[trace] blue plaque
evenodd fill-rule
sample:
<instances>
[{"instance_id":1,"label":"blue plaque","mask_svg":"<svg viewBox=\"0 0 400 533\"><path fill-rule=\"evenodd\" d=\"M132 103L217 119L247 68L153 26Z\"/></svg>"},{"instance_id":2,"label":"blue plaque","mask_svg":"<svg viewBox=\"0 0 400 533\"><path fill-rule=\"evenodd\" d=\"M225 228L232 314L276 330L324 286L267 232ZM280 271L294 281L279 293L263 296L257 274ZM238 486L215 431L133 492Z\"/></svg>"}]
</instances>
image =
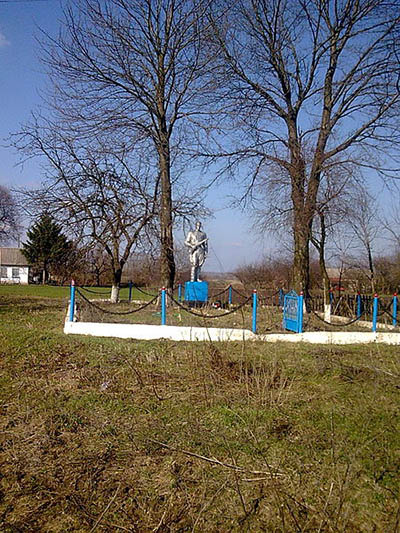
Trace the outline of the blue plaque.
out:
<instances>
[{"instance_id":1,"label":"blue plaque","mask_svg":"<svg viewBox=\"0 0 400 533\"><path fill-rule=\"evenodd\" d=\"M206 303L208 300L208 282L202 281L198 281L194 282L185 282L185 293L184 298L186 302L195 302Z\"/></svg>"}]
</instances>

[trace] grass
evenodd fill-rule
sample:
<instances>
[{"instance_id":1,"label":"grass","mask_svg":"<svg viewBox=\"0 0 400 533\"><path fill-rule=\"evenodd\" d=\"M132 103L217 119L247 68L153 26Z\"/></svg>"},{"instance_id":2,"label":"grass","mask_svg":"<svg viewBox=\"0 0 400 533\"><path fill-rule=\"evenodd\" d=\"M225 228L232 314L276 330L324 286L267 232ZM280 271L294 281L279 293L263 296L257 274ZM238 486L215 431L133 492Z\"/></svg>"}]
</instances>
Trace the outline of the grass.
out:
<instances>
[{"instance_id":1,"label":"grass","mask_svg":"<svg viewBox=\"0 0 400 533\"><path fill-rule=\"evenodd\" d=\"M70 286L34 285L22 285L0 284L0 296L8 296L34 299L39 298L53 298L51 299L69 298L70 292ZM109 298L111 290L110 287L86 287L90 292L83 291L89 299L96 299ZM132 292L132 299L145 299L150 298L133 287ZM128 300L129 288L125 287L120 290L120 295L121 299Z\"/></svg>"},{"instance_id":2,"label":"grass","mask_svg":"<svg viewBox=\"0 0 400 533\"><path fill-rule=\"evenodd\" d=\"M399 531L399 387L400 365L397 347L378 345L352 346L328 346L249 343L178 343L166 341L143 342L62 335L65 308L63 297L21 296L11 291L0 296L0 445L0 531L7 533L26 532L199 532L390 532Z\"/></svg>"}]
</instances>

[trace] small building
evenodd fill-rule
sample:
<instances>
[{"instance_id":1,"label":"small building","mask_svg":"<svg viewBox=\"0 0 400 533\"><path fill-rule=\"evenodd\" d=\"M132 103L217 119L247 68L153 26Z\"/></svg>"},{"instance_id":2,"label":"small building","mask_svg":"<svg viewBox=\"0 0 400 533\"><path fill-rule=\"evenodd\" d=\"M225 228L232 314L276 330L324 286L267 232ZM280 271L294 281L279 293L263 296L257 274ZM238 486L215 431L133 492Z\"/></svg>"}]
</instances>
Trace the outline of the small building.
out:
<instances>
[{"instance_id":1,"label":"small building","mask_svg":"<svg viewBox=\"0 0 400 533\"><path fill-rule=\"evenodd\" d=\"M19 248L0 248L0 283L28 284L29 280L29 263Z\"/></svg>"}]
</instances>

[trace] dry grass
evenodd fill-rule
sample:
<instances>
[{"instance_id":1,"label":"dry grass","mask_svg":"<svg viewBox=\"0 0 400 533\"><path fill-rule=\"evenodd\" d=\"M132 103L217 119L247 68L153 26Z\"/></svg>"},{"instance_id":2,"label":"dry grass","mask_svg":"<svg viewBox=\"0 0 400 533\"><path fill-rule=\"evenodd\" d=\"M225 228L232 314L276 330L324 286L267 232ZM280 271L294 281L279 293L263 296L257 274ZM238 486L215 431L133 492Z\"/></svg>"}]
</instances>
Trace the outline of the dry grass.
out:
<instances>
[{"instance_id":1,"label":"dry grass","mask_svg":"<svg viewBox=\"0 0 400 533\"><path fill-rule=\"evenodd\" d=\"M6 532L196 532L290 531L313 532L386 532L399 530L399 383L400 367L397 348L386 346L329 347L289 345L144 342L64 336L61 332L65 309L62 301L15 299L10 297L0 299L1 389L0 530Z\"/></svg>"}]
</instances>

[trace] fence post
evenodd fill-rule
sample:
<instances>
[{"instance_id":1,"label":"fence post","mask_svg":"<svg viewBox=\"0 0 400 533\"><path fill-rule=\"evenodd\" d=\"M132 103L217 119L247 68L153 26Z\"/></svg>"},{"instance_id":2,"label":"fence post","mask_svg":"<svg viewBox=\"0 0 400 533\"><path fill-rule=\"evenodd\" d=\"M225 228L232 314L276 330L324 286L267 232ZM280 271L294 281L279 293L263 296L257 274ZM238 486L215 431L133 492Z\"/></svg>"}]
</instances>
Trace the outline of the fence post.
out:
<instances>
[{"instance_id":1,"label":"fence post","mask_svg":"<svg viewBox=\"0 0 400 533\"><path fill-rule=\"evenodd\" d=\"M284 305L284 292L282 288L280 288L279 291L278 305L279 307L283 307Z\"/></svg>"},{"instance_id":2,"label":"fence post","mask_svg":"<svg viewBox=\"0 0 400 533\"><path fill-rule=\"evenodd\" d=\"M257 290L255 289L254 288L253 293L252 318L252 332L255 333L257 332Z\"/></svg>"},{"instance_id":3,"label":"fence post","mask_svg":"<svg viewBox=\"0 0 400 533\"><path fill-rule=\"evenodd\" d=\"M161 290L161 325L166 325L166 289L163 287Z\"/></svg>"},{"instance_id":4,"label":"fence post","mask_svg":"<svg viewBox=\"0 0 400 533\"><path fill-rule=\"evenodd\" d=\"M71 280L70 293L70 308L69 321L72 322L74 321L75 311L75 284L74 280Z\"/></svg>"},{"instance_id":5,"label":"fence post","mask_svg":"<svg viewBox=\"0 0 400 533\"><path fill-rule=\"evenodd\" d=\"M178 285L178 302L180 303L182 300L182 285L180 282Z\"/></svg>"},{"instance_id":6,"label":"fence post","mask_svg":"<svg viewBox=\"0 0 400 533\"><path fill-rule=\"evenodd\" d=\"M397 311L398 303L397 296L397 292L395 292L393 296L393 319L392 323L394 327L395 326L397 325Z\"/></svg>"},{"instance_id":7,"label":"fence post","mask_svg":"<svg viewBox=\"0 0 400 533\"><path fill-rule=\"evenodd\" d=\"M361 310L361 306L362 302L361 301L361 297L360 293L357 293L356 299L357 305L357 318L360 318L361 316L362 311Z\"/></svg>"},{"instance_id":8,"label":"fence post","mask_svg":"<svg viewBox=\"0 0 400 533\"><path fill-rule=\"evenodd\" d=\"M129 303L131 302L132 298L132 288L133 284L131 280L129 282L129 294L128 299Z\"/></svg>"},{"instance_id":9,"label":"fence post","mask_svg":"<svg viewBox=\"0 0 400 533\"><path fill-rule=\"evenodd\" d=\"M374 332L376 332L377 326L378 306L378 295L376 294L374 294L373 303L373 311L372 330Z\"/></svg>"},{"instance_id":10,"label":"fence post","mask_svg":"<svg viewBox=\"0 0 400 533\"><path fill-rule=\"evenodd\" d=\"M298 308L297 313L298 329L298 333L302 333L303 331L303 315L304 297L303 292L300 292L300 294L298 298Z\"/></svg>"},{"instance_id":11,"label":"fence post","mask_svg":"<svg viewBox=\"0 0 400 533\"><path fill-rule=\"evenodd\" d=\"M232 305L232 285L229 285L228 292L228 304L231 305Z\"/></svg>"}]
</instances>

